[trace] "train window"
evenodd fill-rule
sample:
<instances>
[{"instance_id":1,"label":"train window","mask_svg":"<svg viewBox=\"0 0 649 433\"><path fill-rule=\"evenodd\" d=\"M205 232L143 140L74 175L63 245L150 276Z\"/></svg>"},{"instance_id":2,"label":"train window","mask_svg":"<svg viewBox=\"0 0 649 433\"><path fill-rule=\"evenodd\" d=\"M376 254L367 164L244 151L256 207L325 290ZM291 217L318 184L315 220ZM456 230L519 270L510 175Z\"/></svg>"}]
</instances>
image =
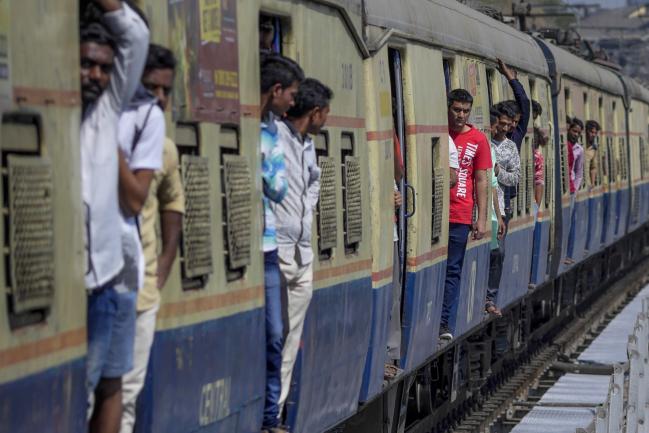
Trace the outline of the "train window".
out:
<instances>
[{"instance_id":1,"label":"train window","mask_svg":"<svg viewBox=\"0 0 649 433\"><path fill-rule=\"evenodd\" d=\"M344 229L345 251L346 255L357 253L362 239L363 220L362 215L361 178L361 166L359 158L355 156L354 135L352 132L343 132L341 138L341 159L342 173L343 195L343 223Z\"/></svg>"},{"instance_id":2,"label":"train window","mask_svg":"<svg viewBox=\"0 0 649 433\"><path fill-rule=\"evenodd\" d=\"M523 165L521 165L521 177L525 174L525 211L528 216L531 212L531 209L534 191L534 173L533 158L533 154L529 156L528 155L526 163L524 167L525 171L523 173ZM527 149L531 149L529 137L525 137L525 145Z\"/></svg>"},{"instance_id":3,"label":"train window","mask_svg":"<svg viewBox=\"0 0 649 433\"><path fill-rule=\"evenodd\" d=\"M618 150L619 156L620 171L620 175L622 180L628 180L628 163L626 149L626 141L622 136L619 140Z\"/></svg>"},{"instance_id":4,"label":"train window","mask_svg":"<svg viewBox=\"0 0 649 433\"><path fill-rule=\"evenodd\" d=\"M431 223L431 244L434 245L440 241L442 229L444 189L444 171L440 166L440 137L433 137L432 140L431 162L432 172L432 200Z\"/></svg>"},{"instance_id":5,"label":"train window","mask_svg":"<svg viewBox=\"0 0 649 433\"><path fill-rule=\"evenodd\" d=\"M590 119L590 108L588 104L588 94L587 92L583 92L583 105L584 121L588 119Z\"/></svg>"},{"instance_id":6,"label":"train window","mask_svg":"<svg viewBox=\"0 0 649 433\"><path fill-rule=\"evenodd\" d=\"M495 71L493 69L489 68L488 68L486 72L487 77L487 81L488 99L489 107L493 106L494 102L494 90L495 83L494 79L495 75Z\"/></svg>"},{"instance_id":7,"label":"train window","mask_svg":"<svg viewBox=\"0 0 649 433\"><path fill-rule=\"evenodd\" d=\"M520 173L519 182L517 186L516 205L516 215L520 216L524 214L525 205L526 197L526 182L527 160L525 153L523 152L520 159L521 166ZM527 149L529 145L529 137L525 137L525 149Z\"/></svg>"},{"instance_id":8,"label":"train window","mask_svg":"<svg viewBox=\"0 0 649 433\"><path fill-rule=\"evenodd\" d=\"M222 126L220 133L220 163L222 216L223 246L227 282L242 278L251 261L251 247L252 203L251 194L252 176L250 166L247 157L240 155L239 134L235 127Z\"/></svg>"},{"instance_id":9,"label":"train window","mask_svg":"<svg viewBox=\"0 0 649 433\"><path fill-rule=\"evenodd\" d=\"M444 76L445 80L446 92L449 93L452 89L452 82L453 64L453 60L448 58L444 58L443 61Z\"/></svg>"},{"instance_id":10,"label":"train window","mask_svg":"<svg viewBox=\"0 0 649 433\"><path fill-rule=\"evenodd\" d=\"M183 290L198 290L204 288L210 275L213 271L211 218L210 197L209 166L208 158L200 156L199 147L200 146L198 124L180 123L176 127L176 142L180 156L180 164L186 203L180 246L180 258L182 285Z\"/></svg>"},{"instance_id":11,"label":"train window","mask_svg":"<svg viewBox=\"0 0 649 433\"><path fill-rule=\"evenodd\" d=\"M316 213L319 259L322 261L330 260L333 256L333 250L336 246L337 242L337 217L336 194L336 163L335 159L329 155L329 136L327 131L323 131L314 137L314 142L318 159L318 164L321 170L320 191L320 196Z\"/></svg>"},{"instance_id":12,"label":"train window","mask_svg":"<svg viewBox=\"0 0 649 433\"><path fill-rule=\"evenodd\" d=\"M282 18L275 16L261 13L259 17L259 47L261 52L273 52L281 54L283 53L283 44L285 28Z\"/></svg>"},{"instance_id":13,"label":"train window","mask_svg":"<svg viewBox=\"0 0 649 433\"><path fill-rule=\"evenodd\" d=\"M565 115L568 117L572 117L572 108L570 90L569 88L565 88L564 91L564 99Z\"/></svg>"},{"instance_id":14,"label":"train window","mask_svg":"<svg viewBox=\"0 0 649 433\"><path fill-rule=\"evenodd\" d=\"M560 151L561 164L562 194L566 194L569 190L569 173L567 149L567 145L565 142L564 135L561 133L560 138L561 153Z\"/></svg>"},{"instance_id":15,"label":"train window","mask_svg":"<svg viewBox=\"0 0 649 433\"><path fill-rule=\"evenodd\" d=\"M41 157L42 121L39 115L24 113L5 113L2 118L2 147L1 151L2 169L4 240L5 286L7 290L9 321L12 329L39 323L45 320L50 310L54 296L54 272L53 170L50 161Z\"/></svg>"},{"instance_id":16,"label":"train window","mask_svg":"<svg viewBox=\"0 0 649 433\"><path fill-rule=\"evenodd\" d=\"M545 185L544 189L545 199L545 205L546 209L550 207L553 191L552 192L553 184L553 165L549 156L550 152L547 150L544 167L545 171Z\"/></svg>"}]
</instances>

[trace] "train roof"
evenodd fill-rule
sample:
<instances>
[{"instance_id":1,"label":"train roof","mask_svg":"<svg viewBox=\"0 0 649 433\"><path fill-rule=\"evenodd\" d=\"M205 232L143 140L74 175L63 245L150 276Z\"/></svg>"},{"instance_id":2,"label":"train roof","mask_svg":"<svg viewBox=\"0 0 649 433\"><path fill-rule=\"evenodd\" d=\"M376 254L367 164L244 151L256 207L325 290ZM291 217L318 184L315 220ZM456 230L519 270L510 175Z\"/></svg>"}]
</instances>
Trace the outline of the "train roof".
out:
<instances>
[{"instance_id":1,"label":"train roof","mask_svg":"<svg viewBox=\"0 0 649 433\"><path fill-rule=\"evenodd\" d=\"M621 76L621 78L627 91L627 97L633 100L637 100L649 103L649 90L642 86L639 82L632 78L627 76Z\"/></svg>"},{"instance_id":2,"label":"train roof","mask_svg":"<svg viewBox=\"0 0 649 433\"><path fill-rule=\"evenodd\" d=\"M547 47L552 54L557 69L558 79L563 76L567 76L575 80L615 95L624 96L625 94L623 85L615 72L590 62L578 56L543 39L538 40Z\"/></svg>"},{"instance_id":3,"label":"train roof","mask_svg":"<svg viewBox=\"0 0 649 433\"><path fill-rule=\"evenodd\" d=\"M398 6L394 0L365 0L366 24L396 30L407 36L449 49L467 53L489 59L499 58L518 69L548 77L548 66L540 48L531 37L464 5L454 0L399 0Z\"/></svg>"}]
</instances>

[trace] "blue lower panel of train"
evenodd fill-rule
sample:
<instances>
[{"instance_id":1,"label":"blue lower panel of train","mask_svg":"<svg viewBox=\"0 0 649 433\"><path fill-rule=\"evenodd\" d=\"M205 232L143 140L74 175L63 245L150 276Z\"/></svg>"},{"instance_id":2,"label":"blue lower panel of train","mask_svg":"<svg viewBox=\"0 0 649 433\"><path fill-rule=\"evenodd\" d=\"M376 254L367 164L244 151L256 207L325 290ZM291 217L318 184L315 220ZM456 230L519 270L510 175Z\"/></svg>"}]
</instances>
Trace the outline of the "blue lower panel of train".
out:
<instances>
[{"instance_id":1,"label":"blue lower panel of train","mask_svg":"<svg viewBox=\"0 0 649 433\"><path fill-rule=\"evenodd\" d=\"M455 332L454 336L457 338L479 324L484 319L484 310L489 273L490 243L486 243L468 248L467 249L462 272L459 301L456 320L455 321ZM449 320L452 322L453 318Z\"/></svg>"},{"instance_id":2,"label":"blue lower panel of train","mask_svg":"<svg viewBox=\"0 0 649 433\"><path fill-rule=\"evenodd\" d=\"M568 240L570 231L572 207L563 205L562 209L561 232L561 254L560 256L561 260L559 265L558 274L561 274L567 271L571 267L565 263L563 259L567 258Z\"/></svg>"},{"instance_id":3,"label":"blue lower panel of train","mask_svg":"<svg viewBox=\"0 0 649 433\"><path fill-rule=\"evenodd\" d=\"M548 254L550 243L550 228L551 224L550 220L542 220L535 223L533 238L532 270L531 271L530 282L538 286L542 284L547 280L548 266Z\"/></svg>"},{"instance_id":4,"label":"blue lower panel of train","mask_svg":"<svg viewBox=\"0 0 649 433\"><path fill-rule=\"evenodd\" d=\"M406 372L411 370L423 362L435 352L437 346L443 298L446 267L447 262L443 261L422 269L417 272L408 272L404 292L402 334L402 346L401 350L402 356L401 366Z\"/></svg>"},{"instance_id":5,"label":"blue lower panel of train","mask_svg":"<svg viewBox=\"0 0 649 433\"><path fill-rule=\"evenodd\" d=\"M370 399L379 393L382 389L384 377L384 368L386 360L386 354L388 335L388 328L393 296L392 289L392 282L379 288L372 289L372 310L370 343L368 349L364 372L359 401L364 402Z\"/></svg>"},{"instance_id":6,"label":"blue lower panel of train","mask_svg":"<svg viewBox=\"0 0 649 433\"><path fill-rule=\"evenodd\" d=\"M318 289L314 292L305 323L299 365L294 371L293 384L287 407L293 431L314 433L322 431L354 413L357 409L371 333L372 305L373 293L370 276L345 282L330 287Z\"/></svg>"},{"instance_id":7,"label":"blue lower panel of train","mask_svg":"<svg viewBox=\"0 0 649 433\"><path fill-rule=\"evenodd\" d=\"M601 237L604 221L604 199L603 195L598 195L588 199L588 234L586 246L586 249L589 255L599 252L602 246Z\"/></svg>"},{"instance_id":8,"label":"blue lower panel of train","mask_svg":"<svg viewBox=\"0 0 649 433\"><path fill-rule=\"evenodd\" d=\"M533 245L534 227L530 226L508 233L505 242L505 254L502 273L498 293L497 304L500 308L504 308L527 293L532 263L532 255L530 247Z\"/></svg>"},{"instance_id":9,"label":"blue lower panel of train","mask_svg":"<svg viewBox=\"0 0 649 433\"><path fill-rule=\"evenodd\" d=\"M588 234L589 208L589 204L588 199L576 201L574 208L574 217L571 219L575 226L570 228L575 232L572 235L574 239L572 251L568 251L569 256L575 260L578 261L584 260Z\"/></svg>"},{"instance_id":10,"label":"blue lower panel of train","mask_svg":"<svg viewBox=\"0 0 649 433\"><path fill-rule=\"evenodd\" d=\"M140 433L177 433L181 432L240 433L258 433L263 413L265 380L265 324L263 307L223 318L174 329L156 332L146 384L140 397L136 431Z\"/></svg>"},{"instance_id":11,"label":"blue lower panel of train","mask_svg":"<svg viewBox=\"0 0 649 433\"><path fill-rule=\"evenodd\" d=\"M628 227L628 220L630 207L631 193L630 188L626 188L618 191L618 206L617 213L618 217L617 222L616 239L620 239L622 237L627 233Z\"/></svg>"},{"instance_id":12,"label":"blue lower panel of train","mask_svg":"<svg viewBox=\"0 0 649 433\"><path fill-rule=\"evenodd\" d=\"M87 402L85 381L86 377L85 358L81 358L27 377L0 385L0 432L20 433L51 432L82 433L86 431L86 422Z\"/></svg>"}]
</instances>

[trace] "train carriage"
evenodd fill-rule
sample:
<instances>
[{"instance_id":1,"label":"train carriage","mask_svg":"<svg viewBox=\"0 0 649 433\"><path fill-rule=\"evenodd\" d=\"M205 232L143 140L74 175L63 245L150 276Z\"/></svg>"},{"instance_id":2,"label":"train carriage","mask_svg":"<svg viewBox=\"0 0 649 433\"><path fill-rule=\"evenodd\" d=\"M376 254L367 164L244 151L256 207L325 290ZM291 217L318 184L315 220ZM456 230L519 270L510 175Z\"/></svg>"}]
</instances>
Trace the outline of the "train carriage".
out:
<instances>
[{"instance_id":1,"label":"train carriage","mask_svg":"<svg viewBox=\"0 0 649 433\"><path fill-rule=\"evenodd\" d=\"M84 214L81 198L79 136L81 105L79 86L79 51L68 47L78 47L78 24L77 1L59 0L44 3L0 1L0 35L4 44L0 58L3 73L0 82L0 105L2 120L0 128L1 175L3 216L0 221L3 255L0 266L3 290L0 303L0 430L15 432L50 431L85 432L86 395L85 388L86 318L84 276L86 269L84 246Z\"/></svg>"},{"instance_id":2,"label":"train carriage","mask_svg":"<svg viewBox=\"0 0 649 433\"><path fill-rule=\"evenodd\" d=\"M295 432L322 432L363 410L349 425L364 425L367 431L399 431L411 423L451 418L470 397L475 383L485 383L492 368L498 369L528 342L524 338L554 316L570 310L578 300L575 281L597 272L608 277L643 253L640 234L649 218L649 92L633 80L582 59L546 41L531 37L451 0L373 0L135 0L149 18L153 41L172 47L179 62L167 131L178 146L187 202L179 256L163 293L147 381L138 405L137 432L257 432L261 424L265 386L265 350L261 184L259 172L259 20L272 20L275 31L273 49L298 61L308 75L324 81L335 93L327 126L314 140L322 177L320 202L313 222L314 289L287 406L288 420ZM83 212L80 196L79 137L78 1L54 0L44 3L0 0L0 38L6 38L6 76L0 73L2 196L4 211L0 222L5 258L0 263L6 294L0 298L0 425L18 433L36 431L83 432L86 428ZM503 274L497 302L506 311L504 320L487 320L483 314L489 262L489 240L471 241L467 248L453 344L441 350L438 343L448 244L449 179L446 91L465 87L475 97L471 123L488 134L490 105L513 97L509 85L497 71L496 57L513 66L529 97L540 102L544 114L533 124L532 118L521 151L521 177L512 207ZM575 194L576 234L572 255L578 266L565 265L571 216L565 116L597 120L603 128L593 180L585 171L583 187ZM401 377L386 387L384 371L395 274L400 276L402 311ZM546 131L551 139L542 150L545 158L545 191L535 219L532 140L533 125ZM404 156L403 205L396 213L393 205L395 144ZM394 226L400 239L395 248Z\"/></svg>"},{"instance_id":3,"label":"train carriage","mask_svg":"<svg viewBox=\"0 0 649 433\"><path fill-rule=\"evenodd\" d=\"M624 92L622 85L614 73L599 66L590 63L547 42L539 40L539 44L543 46L549 62L554 65L553 98L557 113L556 120L555 140L560 144L555 151L557 176L560 182L561 206L557 205L556 232L556 247L550 275L562 274L571 266L563 260L568 257L568 239L570 235L571 211L570 184L566 143L567 139L567 117L577 117L584 121L591 119L599 120L602 127L602 141L606 141L607 146L600 146L600 157L605 159L604 165L609 165L610 157L617 167L626 162L626 158L620 160L619 145L619 135L623 128L622 112ZM621 178L618 174L619 170L604 177L601 187L597 186L589 190L590 181L585 169L584 181L574 197L575 221L575 240L571 258L578 262L584 259L587 250L597 251L602 243L604 247L614 240L619 230L627 230L618 223L618 209L623 209L626 202L627 193L621 186ZM597 101L598 110L592 113L592 101ZM600 175L607 173L599 163Z\"/></svg>"}]
</instances>

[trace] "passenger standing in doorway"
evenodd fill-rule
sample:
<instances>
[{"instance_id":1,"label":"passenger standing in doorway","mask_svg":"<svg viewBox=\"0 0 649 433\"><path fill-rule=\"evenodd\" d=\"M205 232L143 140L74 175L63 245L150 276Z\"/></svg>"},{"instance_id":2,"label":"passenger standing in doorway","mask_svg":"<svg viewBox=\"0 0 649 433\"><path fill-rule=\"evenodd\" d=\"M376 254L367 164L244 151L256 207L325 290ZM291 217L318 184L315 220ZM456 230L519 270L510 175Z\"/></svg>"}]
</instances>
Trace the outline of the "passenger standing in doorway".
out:
<instances>
[{"instance_id":1,"label":"passenger standing in doorway","mask_svg":"<svg viewBox=\"0 0 649 433\"><path fill-rule=\"evenodd\" d=\"M113 282L124 266L122 251L122 237L118 234L122 219L119 208L118 120L123 108L135 94L144 65L148 45L149 33L144 21L127 5L118 0L94 0L82 12L80 56L81 62L80 75L83 110L80 134L82 196L85 212L87 267L84 281L88 292L87 335L88 339L87 364L87 390L89 400L94 400L89 426L89 432L115 433L119 431L122 409L122 376L131 369L135 321L135 309L129 314L119 315L119 306L123 298L116 290Z\"/></svg>"},{"instance_id":2,"label":"passenger standing in doorway","mask_svg":"<svg viewBox=\"0 0 649 433\"><path fill-rule=\"evenodd\" d=\"M536 220L538 214L538 210L542 202L545 185L544 178L544 157L541 148L547 144L548 139L547 135L541 127L536 124L542 113L542 107L539 102L532 100L534 128L533 146L534 166L534 196L535 200L534 205L534 219Z\"/></svg>"},{"instance_id":3,"label":"passenger standing in doorway","mask_svg":"<svg viewBox=\"0 0 649 433\"><path fill-rule=\"evenodd\" d=\"M490 270L486 304L485 309L487 313L500 317L502 314L495 304L500 276L498 276L496 285L492 284L492 275L497 272L502 273L502 262L504 253L501 248L505 233L504 212L504 195L502 190L499 185L498 178L495 172L496 161L495 146L491 145L491 156L494 167L491 172L491 184L492 190L491 211L492 233L490 247ZM491 133L492 137L498 136L502 131L502 126L499 122L500 114L497 110L493 109L490 112L490 117ZM499 266L500 271L496 271Z\"/></svg>"},{"instance_id":4,"label":"passenger standing in doorway","mask_svg":"<svg viewBox=\"0 0 649 433\"><path fill-rule=\"evenodd\" d=\"M585 166L587 167L590 182L589 186L592 187L596 185L597 175L597 154L599 143L599 134L601 130L601 127L597 121L593 120L588 120L585 125L586 133L586 142L585 159L586 161Z\"/></svg>"},{"instance_id":5,"label":"passenger standing in doorway","mask_svg":"<svg viewBox=\"0 0 649 433\"><path fill-rule=\"evenodd\" d=\"M512 107L510 107L515 113L511 130L506 137L515 143L518 149L519 153L522 145L523 140L527 132L530 116L530 101L523 86L517 78L517 72L509 68L501 59L497 59L499 72L506 78L512 90L515 99L512 101L505 101Z\"/></svg>"},{"instance_id":6,"label":"passenger standing in doorway","mask_svg":"<svg viewBox=\"0 0 649 433\"><path fill-rule=\"evenodd\" d=\"M399 220L398 216L402 203L402 196L398 186L403 179L404 165L401 148L401 144L396 132L393 132L394 194L393 192L394 209L393 220L393 267L392 290L392 304L389 318L387 346L387 360L384 371L384 379L388 381L392 380L400 374L402 370L399 367L399 362L401 358L401 320L402 278L402 264L400 255L399 228Z\"/></svg>"},{"instance_id":7,"label":"passenger standing in doorway","mask_svg":"<svg viewBox=\"0 0 649 433\"><path fill-rule=\"evenodd\" d=\"M487 190L487 172L492 166L489 143L485 135L467 122L471 113L473 98L469 92L463 89L455 89L448 94L448 111L449 133L457 148L459 159L458 183L450 192L449 233L447 266L440 332L440 338L447 341L452 339L455 328L460 289L460 283L465 252L469 234L472 230L474 239L482 239L486 232L486 222L489 209ZM473 222L474 192L477 199L477 221Z\"/></svg>"},{"instance_id":8,"label":"passenger standing in doorway","mask_svg":"<svg viewBox=\"0 0 649 433\"><path fill-rule=\"evenodd\" d=\"M580 188L583 178L584 161L583 160L583 148L579 143L579 139L583 130L583 122L577 118L570 119L567 135L568 157L570 177L570 209L571 215L570 228L568 240L567 256L563 263L568 264L574 264L575 260L573 258L575 237L576 235L576 224L575 203L576 195Z\"/></svg>"},{"instance_id":9,"label":"passenger standing in doorway","mask_svg":"<svg viewBox=\"0 0 649 433\"><path fill-rule=\"evenodd\" d=\"M277 220L277 235L282 288L286 289L288 321L285 344L282 353L281 376L281 394L279 400L279 411L280 415L288 396L294 367L300 345L304 322L313 292L313 262L314 256L311 242L313 213L319 200L320 180L320 170L317 164L314 142L311 135L318 135L327 121L333 92L326 86L317 80L310 78L301 83L295 100L295 104L287 113L286 119L279 123L279 144L284 150L288 180L288 193L282 202L272 204ZM270 432L284 432L282 428L269 429Z\"/></svg>"},{"instance_id":10,"label":"passenger standing in doorway","mask_svg":"<svg viewBox=\"0 0 649 433\"><path fill-rule=\"evenodd\" d=\"M521 170L520 157L514 142L507 138L507 134L513 125L514 112L510 110L508 106L502 105L499 109L492 107L490 111L490 117L495 117L496 121L492 126L491 148L495 157L493 172L497 179L500 189L511 187L518 185ZM505 255L505 242L506 230L498 243L500 247L491 251L490 258L490 268L486 304L485 309L489 314L501 315L496 303L498 290L502 274L502 268Z\"/></svg>"},{"instance_id":11,"label":"passenger standing in doorway","mask_svg":"<svg viewBox=\"0 0 649 433\"><path fill-rule=\"evenodd\" d=\"M174 143L168 138L155 137L160 142L156 151L161 153L161 169L156 170L151 179L140 220L140 233L144 259L144 279L137 296L137 312L133 369L123 377L123 413L120 433L132 433L135 423L136 401L144 385L152 344L154 339L156 319L160 304L160 289L164 286L176 256L182 229L182 218L185 208L184 193L179 170L178 152ZM166 48L152 43L149 48L145 70L142 79L143 86L150 94L155 96L155 103L159 110L151 108L139 108L135 114L135 130L132 141L132 149L129 165L140 160L144 148L153 147L153 138L146 133L155 124L165 119L157 120L167 107L170 93L173 85L176 61L172 52ZM120 137L125 136L131 130L130 125L123 125L128 119L126 112L122 117L121 123L124 127L120 131ZM159 222L162 242L159 256L156 229L156 222ZM120 142L121 147L128 144L129 140L125 137Z\"/></svg>"},{"instance_id":12,"label":"passenger standing in doorway","mask_svg":"<svg viewBox=\"0 0 649 433\"><path fill-rule=\"evenodd\" d=\"M279 428L280 407L279 402L282 385L281 379L283 342L282 303L280 272L276 234L276 217L270 203L281 203L288 191L288 183L283 149L279 143L278 121L294 104L299 85L304 79L303 71L296 62L277 54L263 54L261 58L261 92L260 103L261 125L261 144L264 220L263 244L264 258L264 280L266 309L267 365L265 407L262 427L269 432Z\"/></svg>"}]
</instances>

